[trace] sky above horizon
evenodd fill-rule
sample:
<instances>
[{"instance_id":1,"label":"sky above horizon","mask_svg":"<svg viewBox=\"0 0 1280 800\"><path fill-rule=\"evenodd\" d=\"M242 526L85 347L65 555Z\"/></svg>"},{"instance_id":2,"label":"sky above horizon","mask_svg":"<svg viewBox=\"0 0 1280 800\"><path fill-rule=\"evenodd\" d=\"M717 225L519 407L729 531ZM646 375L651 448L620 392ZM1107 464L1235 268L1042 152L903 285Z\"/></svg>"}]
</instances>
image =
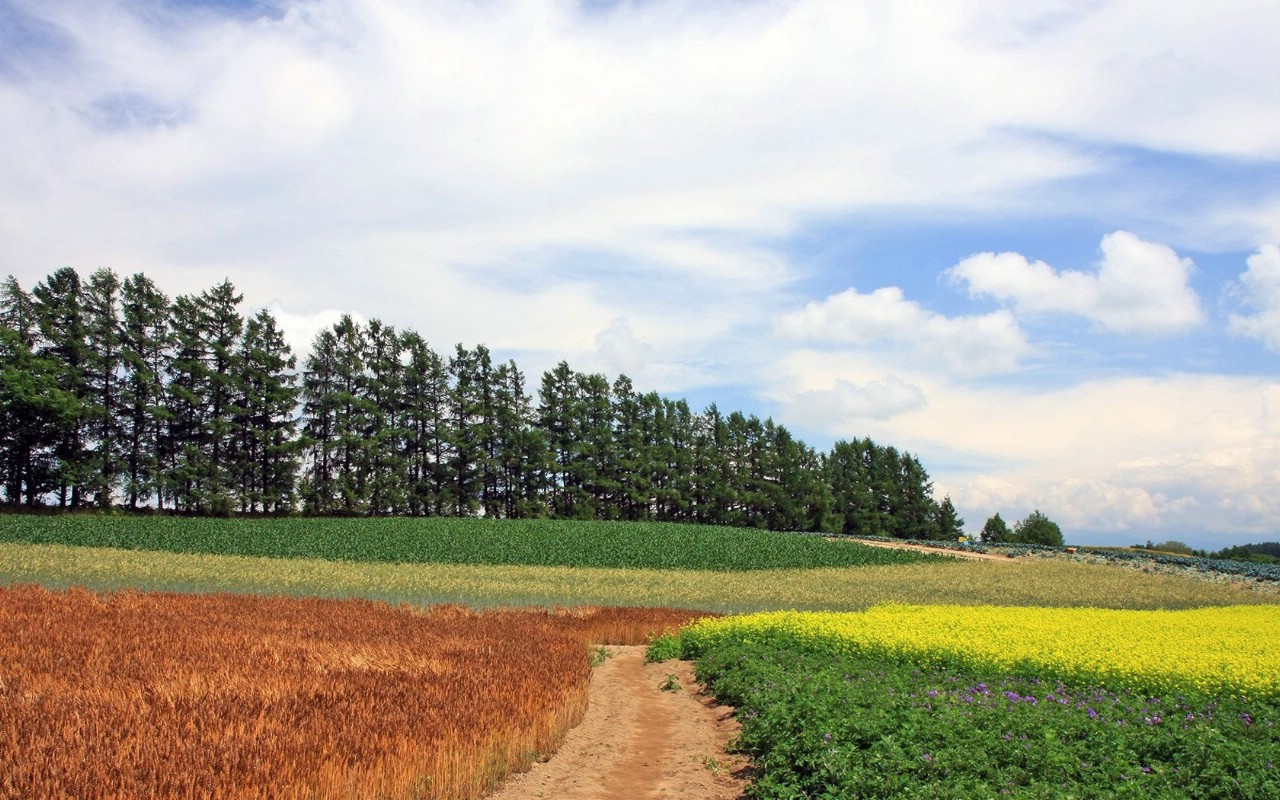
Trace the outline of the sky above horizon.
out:
<instances>
[{"instance_id":1,"label":"sky above horizon","mask_svg":"<svg viewBox=\"0 0 1280 800\"><path fill-rule=\"evenodd\" d=\"M1280 83L1280 5L1271 0L935 0L433 0L0 0L0 270L29 288L61 266L147 273L169 294L200 291L229 277L250 309L271 308L299 351L343 312L419 331L441 351L482 342L536 378L561 359L577 370L629 375L639 389L770 417L816 448L863 435L914 452L975 533L993 512L1012 522L1040 508L1076 543L1118 544L1175 539L1208 549L1280 536Z\"/></svg>"}]
</instances>

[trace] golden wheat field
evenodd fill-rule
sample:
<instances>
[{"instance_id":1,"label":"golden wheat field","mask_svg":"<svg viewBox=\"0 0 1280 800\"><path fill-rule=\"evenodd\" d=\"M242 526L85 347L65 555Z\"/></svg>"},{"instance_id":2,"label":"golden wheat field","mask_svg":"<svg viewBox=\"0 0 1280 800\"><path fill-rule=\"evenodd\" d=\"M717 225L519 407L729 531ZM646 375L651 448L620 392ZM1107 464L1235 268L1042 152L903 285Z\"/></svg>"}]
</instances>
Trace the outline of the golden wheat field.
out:
<instances>
[{"instance_id":1,"label":"golden wheat field","mask_svg":"<svg viewBox=\"0 0 1280 800\"><path fill-rule=\"evenodd\" d=\"M522 768L552 745L584 712L590 670L588 643L636 644L691 620L691 612L649 609L505 610L479 613L457 607L399 608L374 602L221 595L65 592L22 586L0 588L0 798L8 800L153 798L475 798L509 771Z\"/></svg>"}]
</instances>

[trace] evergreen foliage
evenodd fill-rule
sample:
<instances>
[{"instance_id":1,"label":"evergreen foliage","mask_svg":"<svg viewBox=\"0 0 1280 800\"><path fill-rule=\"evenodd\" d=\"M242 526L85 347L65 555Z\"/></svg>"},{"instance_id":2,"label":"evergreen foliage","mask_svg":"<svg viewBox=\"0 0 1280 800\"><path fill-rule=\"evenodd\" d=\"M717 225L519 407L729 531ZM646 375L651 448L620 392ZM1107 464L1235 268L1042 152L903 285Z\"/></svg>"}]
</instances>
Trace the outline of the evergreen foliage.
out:
<instances>
[{"instance_id":1,"label":"evergreen foliage","mask_svg":"<svg viewBox=\"0 0 1280 800\"><path fill-rule=\"evenodd\" d=\"M981 542L989 544L1007 543L1013 541L1011 531L998 512L985 522L981 535Z\"/></svg>"},{"instance_id":2,"label":"evergreen foliage","mask_svg":"<svg viewBox=\"0 0 1280 800\"><path fill-rule=\"evenodd\" d=\"M929 539L957 537L963 528L949 499L936 503L928 473L914 455L864 439L838 442L829 453L815 451L772 420L711 407L698 414L685 402L637 391L628 377L575 372L564 361L542 375L535 398L515 362L495 364L487 347L457 345L445 358L415 332L345 316L317 335L301 369L270 312L241 315L241 296L230 282L171 300L142 273L120 280L112 270L99 269L84 283L74 269L63 267L27 294L11 276L0 288L0 500L6 505L156 509L201 515L255 514L384 515L666 521Z\"/></svg>"}]
</instances>

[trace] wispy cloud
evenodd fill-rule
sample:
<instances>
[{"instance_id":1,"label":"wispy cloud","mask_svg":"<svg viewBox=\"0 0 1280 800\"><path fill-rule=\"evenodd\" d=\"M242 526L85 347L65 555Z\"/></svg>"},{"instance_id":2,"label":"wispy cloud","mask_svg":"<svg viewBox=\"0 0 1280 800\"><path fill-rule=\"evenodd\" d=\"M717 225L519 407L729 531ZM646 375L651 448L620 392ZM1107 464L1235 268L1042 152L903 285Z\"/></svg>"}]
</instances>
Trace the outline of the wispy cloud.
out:
<instances>
[{"instance_id":1,"label":"wispy cloud","mask_svg":"<svg viewBox=\"0 0 1280 800\"><path fill-rule=\"evenodd\" d=\"M1247 259L1247 270L1239 277L1240 293L1245 304L1256 311L1252 314L1232 314L1230 318L1231 329L1238 334L1262 341L1269 350L1280 352L1280 247L1269 243Z\"/></svg>"}]
</instances>

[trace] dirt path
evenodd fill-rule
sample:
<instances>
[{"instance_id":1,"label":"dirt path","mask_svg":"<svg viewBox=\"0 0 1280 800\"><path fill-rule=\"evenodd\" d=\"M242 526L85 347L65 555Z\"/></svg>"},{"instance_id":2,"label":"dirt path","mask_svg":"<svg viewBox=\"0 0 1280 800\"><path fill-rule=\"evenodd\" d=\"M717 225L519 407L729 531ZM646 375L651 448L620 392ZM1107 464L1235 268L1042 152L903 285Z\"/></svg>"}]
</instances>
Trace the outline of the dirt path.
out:
<instances>
[{"instance_id":1,"label":"dirt path","mask_svg":"<svg viewBox=\"0 0 1280 800\"><path fill-rule=\"evenodd\" d=\"M992 560L1007 563L1014 561L1006 556L987 553L982 553L938 548L901 542L888 542L858 539L857 543L869 546L893 549L902 549L973 560Z\"/></svg>"},{"instance_id":2,"label":"dirt path","mask_svg":"<svg viewBox=\"0 0 1280 800\"><path fill-rule=\"evenodd\" d=\"M583 722L569 733L558 751L548 760L506 781L489 800L642 800L646 798L684 798L688 800L735 800L743 795L748 768L742 757L725 755L725 745L738 731L731 711L700 692L690 662L643 663L644 646L608 648L614 655L594 670L589 708ZM676 692L661 689L672 674L681 688Z\"/></svg>"}]
</instances>

